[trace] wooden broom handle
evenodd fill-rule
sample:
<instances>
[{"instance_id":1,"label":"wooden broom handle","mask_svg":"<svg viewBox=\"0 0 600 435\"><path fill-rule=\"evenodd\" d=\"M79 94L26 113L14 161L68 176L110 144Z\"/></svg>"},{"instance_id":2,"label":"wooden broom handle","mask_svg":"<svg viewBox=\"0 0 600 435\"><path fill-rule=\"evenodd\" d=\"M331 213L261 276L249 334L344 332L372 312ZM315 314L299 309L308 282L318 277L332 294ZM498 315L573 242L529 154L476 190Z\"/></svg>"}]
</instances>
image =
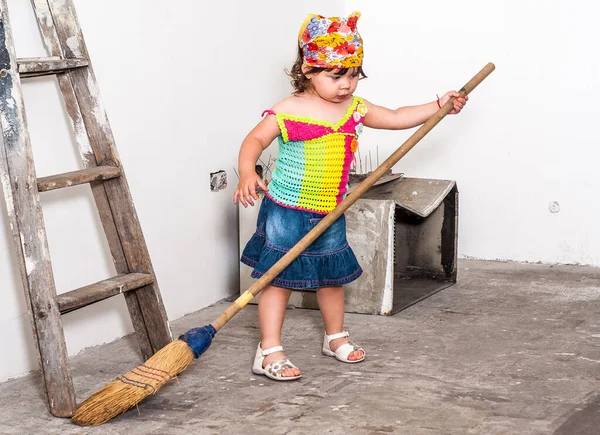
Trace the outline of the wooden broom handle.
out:
<instances>
[{"instance_id":1,"label":"wooden broom handle","mask_svg":"<svg viewBox=\"0 0 600 435\"><path fill-rule=\"evenodd\" d=\"M385 174L453 109L454 98L451 98L389 157L342 201L261 277L228 307L211 325L218 331L256 295L276 277L334 222L371 187ZM481 83L495 68L494 63L489 63L472 78L459 92L463 97L467 95Z\"/></svg>"}]
</instances>

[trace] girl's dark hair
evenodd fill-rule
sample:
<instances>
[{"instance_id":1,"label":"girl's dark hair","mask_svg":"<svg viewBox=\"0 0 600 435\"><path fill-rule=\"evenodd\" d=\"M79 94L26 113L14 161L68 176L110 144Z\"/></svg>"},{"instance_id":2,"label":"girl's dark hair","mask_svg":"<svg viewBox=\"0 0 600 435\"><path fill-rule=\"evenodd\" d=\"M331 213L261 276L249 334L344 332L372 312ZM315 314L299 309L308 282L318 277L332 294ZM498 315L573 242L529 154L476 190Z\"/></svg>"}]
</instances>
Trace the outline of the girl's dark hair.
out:
<instances>
[{"instance_id":1,"label":"girl's dark hair","mask_svg":"<svg viewBox=\"0 0 600 435\"><path fill-rule=\"evenodd\" d=\"M291 70L285 72L291 77L291 83L294 89L294 94L299 94L305 92L310 87L310 81L302 70L303 62L303 53L301 48L299 46L297 58L291 69ZM311 67L305 74L317 74L323 71L335 71L335 75L343 76L348 72L350 68L327 68ZM360 79L367 78L361 66L356 68Z\"/></svg>"}]
</instances>

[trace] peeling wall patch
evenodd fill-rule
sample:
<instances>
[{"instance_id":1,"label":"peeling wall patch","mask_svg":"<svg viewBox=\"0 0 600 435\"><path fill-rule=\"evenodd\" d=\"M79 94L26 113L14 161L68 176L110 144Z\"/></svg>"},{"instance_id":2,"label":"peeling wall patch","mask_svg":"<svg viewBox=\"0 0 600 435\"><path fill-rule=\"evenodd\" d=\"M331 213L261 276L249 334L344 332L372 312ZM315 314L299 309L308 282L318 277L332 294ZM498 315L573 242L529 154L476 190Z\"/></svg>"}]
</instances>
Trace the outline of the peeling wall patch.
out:
<instances>
[{"instance_id":1,"label":"peeling wall patch","mask_svg":"<svg viewBox=\"0 0 600 435\"><path fill-rule=\"evenodd\" d=\"M225 189L227 186L227 173L223 170L221 170L210 174L210 190L214 192Z\"/></svg>"}]
</instances>

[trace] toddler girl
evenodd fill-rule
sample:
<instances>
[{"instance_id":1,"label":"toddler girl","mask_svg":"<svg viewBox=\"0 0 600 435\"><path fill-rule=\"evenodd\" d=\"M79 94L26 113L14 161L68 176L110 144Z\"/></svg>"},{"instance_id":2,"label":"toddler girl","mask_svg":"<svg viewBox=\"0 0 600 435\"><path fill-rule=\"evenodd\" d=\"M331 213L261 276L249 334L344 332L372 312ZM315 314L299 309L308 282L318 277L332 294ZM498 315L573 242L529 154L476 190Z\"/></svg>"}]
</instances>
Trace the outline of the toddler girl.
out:
<instances>
[{"instance_id":1,"label":"toddler girl","mask_svg":"<svg viewBox=\"0 0 600 435\"><path fill-rule=\"evenodd\" d=\"M451 98L455 96L453 113L459 113L467 99L452 91L435 101L423 105L390 109L378 106L354 95L359 79L363 78L363 42L357 30L357 24L360 14L356 12L345 18L308 15L300 30L298 57L290 72L295 92L263 113L264 117L242 142L239 157L239 182L232 199L246 207L258 200L256 186L266 192L259 211L256 231L242 253L241 261L253 268L252 277L259 278L343 199L347 191L349 172L363 127L397 130L415 127L423 123ZM258 345L252 371L275 380L293 380L301 377L301 371L285 357L281 343L281 332L287 303L292 290L315 291L324 326L322 353L346 363L356 363L365 360L365 350L348 340L349 333L343 330L344 316L344 296L343 285L357 279L363 271L346 239L346 223L343 215L332 225L261 292L258 307L261 341ZM277 137L279 144L279 155L268 188L255 171L255 165L262 152Z\"/></svg>"}]
</instances>

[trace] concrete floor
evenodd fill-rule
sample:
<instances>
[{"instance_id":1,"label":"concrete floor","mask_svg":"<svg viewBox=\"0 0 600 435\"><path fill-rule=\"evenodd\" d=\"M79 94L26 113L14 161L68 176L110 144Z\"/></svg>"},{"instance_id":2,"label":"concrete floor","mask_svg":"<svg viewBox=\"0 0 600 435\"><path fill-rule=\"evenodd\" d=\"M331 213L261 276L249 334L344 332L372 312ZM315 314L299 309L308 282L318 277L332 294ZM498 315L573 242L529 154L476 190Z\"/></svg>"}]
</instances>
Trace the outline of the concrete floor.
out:
<instances>
[{"instance_id":1,"label":"concrete floor","mask_svg":"<svg viewBox=\"0 0 600 435\"><path fill-rule=\"evenodd\" d=\"M600 434L600 269L566 266L525 265L462 260L457 284L391 317L348 314L346 325L353 339L367 349L368 360L358 365L345 365L320 354L322 334L319 312L310 310L288 310L283 339L289 356L305 372L302 380L290 383L277 383L252 374L249 368L260 333L256 326L256 306L247 306L216 336L210 349L178 377L134 410L96 429L73 426L68 420L51 417L45 408L38 374L0 384L0 434L326 434L518 434L595 435ZM85 351L71 360L78 397L82 399L105 383L141 363L131 337ZM210 322L229 304L223 302L173 322L175 335Z\"/></svg>"}]
</instances>

